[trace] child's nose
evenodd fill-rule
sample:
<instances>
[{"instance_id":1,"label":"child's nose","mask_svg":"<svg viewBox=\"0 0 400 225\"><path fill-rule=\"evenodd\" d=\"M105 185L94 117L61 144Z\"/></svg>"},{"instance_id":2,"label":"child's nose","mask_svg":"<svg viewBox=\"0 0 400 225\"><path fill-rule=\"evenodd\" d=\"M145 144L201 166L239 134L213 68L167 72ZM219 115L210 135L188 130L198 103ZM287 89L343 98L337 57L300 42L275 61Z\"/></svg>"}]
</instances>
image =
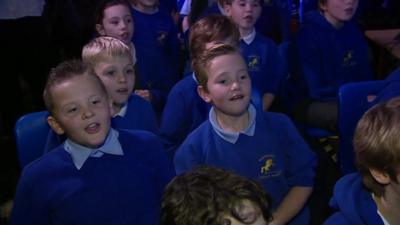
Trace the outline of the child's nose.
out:
<instances>
[{"instance_id":1,"label":"child's nose","mask_svg":"<svg viewBox=\"0 0 400 225\"><path fill-rule=\"evenodd\" d=\"M238 81L234 81L236 82L233 82L231 86L231 90L236 90L240 89L240 85Z\"/></svg>"},{"instance_id":2,"label":"child's nose","mask_svg":"<svg viewBox=\"0 0 400 225\"><path fill-rule=\"evenodd\" d=\"M86 119L92 117L94 114L94 112L88 107L84 109L82 117L84 118L82 119Z\"/></svg>"},{"instance_id":3,"label":"child's nose","mask_svg":"<svg viewBox=\"0 0 400 225\"><path fill-rule=\"evenodd\" d=\"M120 83L126 82L127 79L126 78L124 74L120 74L118 77L118 82L122 82Z\"/></svg>"}]
</instances>

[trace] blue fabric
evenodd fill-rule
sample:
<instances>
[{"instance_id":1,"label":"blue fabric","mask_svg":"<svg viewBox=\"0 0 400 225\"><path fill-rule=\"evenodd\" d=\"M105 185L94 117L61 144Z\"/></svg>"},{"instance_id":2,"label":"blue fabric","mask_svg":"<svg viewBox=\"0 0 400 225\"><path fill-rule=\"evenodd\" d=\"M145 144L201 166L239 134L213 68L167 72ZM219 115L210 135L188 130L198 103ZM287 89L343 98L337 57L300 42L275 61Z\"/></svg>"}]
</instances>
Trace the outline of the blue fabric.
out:
<instances>
[{"instance_id":1,"label":"blue fabric","mask_svg":"<svg viewBox=\"0 0 400 225\"><path fill-rule=\"evenodd\" d=\"M188 134L195 129L208 118L208 112L211 106L200 98L197 92L197 83L191 74L190 76L186 76L173 87L170 92L163 112L163 116L160 128L160 135L166 142L165 147L169 155L172 157L179 146L185 139Z\"/></svg>"},{"instance_id":2,"label":"blue fabric","mask_svg":"<svg viewBox=\"0 0 400 225\"><path fill-rule=\"evenodd\" d=\"M378 103L390 100L391 99L400 96L400 68L399 68L395 70L390 74L388 76L385 80L386 85L385 86L377 95L375 99L370 103L370 107Z\"/></svg>"},{"instance_id":3,"label":"blue fabric","mask_svg":"<svg viewBox=\"0 0 400 225\"><path fill-rule=\"evenodd\" d=\"M179 64L180 44L178 39L176 26L171 16L159 10L159 11L153 14L146 14L132 8L132 12L135 29L132 40L135 46L136 50L138 74L137 75L137 84L139 89L149 89L153 98L152 103L157 114L161 112L170 88L179 80Z\"/></svg>"},{"instance_id":4,"label":"blue fabric","mask_svg":"<svg viewBox=\"0 0 400 225\"><path fill-rule=\"evenodd\" d=\"M133 129L144 130L152 132L155 134L158 134L158 130L155 113L149 102L145 100L141 97L137 95L132 94L128 100L128 105L126 113L124 117L118 116L112 118L112 127L120 129Z\"/></svg>"},{"instance_id":5,"label":"blue fabric","mask_svg":"<svg viewBox=\"0 0 400 225\"><path fill-rule=\"evenodd\" d=\"M290 1L286 0L275 0L271 1L264 1L261 14L255 25L256 30L262 34L268 37L272 38L276 41L289 41L292 39L290 29Z\"/></svg>"},{"instance_id":6,"label":"blue fabric","mask_svg":"<svg viewBox=\"0 0 400 225\"><path fill-rule=\"evenodd\" d=\"M374 201L373 201L371 193L366 190L363 186L362 181L360 174L356 173L352 173L347 175L343 177L336 183L333 196L329 203L331 207L337 210L334 214L325 221L324 225L383 225L383 222L377 212L377 207Z\"/></svg>"},{"instance_id":7,"label":"blue fabric","mask_svg":"<svg viewBox=\"0 0 400 225\"><path fill-rule=\"evenodd\" d=\"M63 224L67 225L76 224L85 225L102 224L106 225L137 224L150 224L155 225L159 224L159 211L162 192L164 188L174 175L173 166L163 150L160 142L153 134L143 131L126 131L120 130L119 139L124 152L124 156L105 154L100 158L90 157L80 170L76 169L68 152L61 146L25 167L19 182L14 203L10 225L37 224L44 225L48 224L59 225Z\"/></svg>"},{"instance_id":8,"label":"blue fabric","mask_svg":"<svg viewBox=\"0 0 400 225\"><path fill-rule=\"evenodd\" d=\"M160 0L159 3L160 1L159 8L160 10L165 12L169 14L175 12L177 12L178 8L177 1L175 0Z\"/></svg>"},{"instance_id":9,"label":"blue fabric","mask_svg":"<svg viewBox=\"0 0 400 225\"><path fill-rule=\"evenodd\" d=\"M150 104L145 100L139 96L132 94L129 98L126 113L124 117L118 116L112 118L111 122L111 126L116 129L144 130L151 132L158 135L158 131L155 114ZM48 134L44 152L48 152L56 147L66 140L66 137L63 135L57 135L51 128Z\"/></svg>"},{"instance_id":10,"label":"blue fabric","mask_svg":"<svg viewBox=\"0 0 400 225\"><path fill-rule=\"evenodd\" d=\"M278 49L276 45L271 39L267 38L257 32L255 38L250 44L246 44L242 39L240 42L239 46L242 54L248 66L248 68L252 82L252 88L256 91L262 96L266 93L277 94L279 87L281 81L283 77L282 59L279 54Z\"/></svg>"},{"instance_id":11,"label":"blue fabric","mask_svg":"<svg viewBox=\"0 0 400 225\"><path fill-rule=\"evenodd\" d=\"M314 100L325 101L329 101L336 100L339 87L344 83L370 80L374 77L369 64L367 43L360 29L352 22L346 22L340 29L336 29L323 17L319 11L312 11L307 14L304 24L298 32L297 41L297 46L301 64L308 90L308 97Z\"/></svg>"},{"instance_id":12,"label":"blue fabric","mask_svg":"<svg viewBox=\"0 0 400 225\"><path fill-rule=\"evenodd\" d=\"M241 175L249 178L258 180L273 198L273 208L277 207L286 195L291 187L296 186L312 186L315 174L316 156L310 149L299 134L289 118L283 114L257 111L255 131L254 137L241 134L235 144L230 143L221 138L214 130L209 120L206 121L190 134L177 151L174 160L175 168L178 175L185 172L197 165L203 164L220 167L231 170ZM308 211L306 207L288 224L307 224L309 220Z\"/></svg>"}]
</instances>

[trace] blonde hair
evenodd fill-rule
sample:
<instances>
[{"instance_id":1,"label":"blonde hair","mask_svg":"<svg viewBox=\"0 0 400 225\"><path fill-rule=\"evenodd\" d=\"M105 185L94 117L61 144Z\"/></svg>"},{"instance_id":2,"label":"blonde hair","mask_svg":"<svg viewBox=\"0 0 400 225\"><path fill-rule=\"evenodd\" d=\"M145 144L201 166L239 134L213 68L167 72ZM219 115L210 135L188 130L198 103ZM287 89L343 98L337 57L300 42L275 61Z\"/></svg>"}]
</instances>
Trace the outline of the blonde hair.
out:
<instances>
[{"instance_id":1,"label":"blonde hair","mask_svg":"<svg viewBox=\"0 0 400 225\"><path fill-rule=\"evenodd\" d=\"M102 36L94 39L84 46L82 52L82 58L85 63L92 65L104 60L108 58L106 57L125 56L132 58L132 65L136 64L136 54L134 45L129 46L120 40L116 38L106 36Z\"/></svg>"}]
</instances>

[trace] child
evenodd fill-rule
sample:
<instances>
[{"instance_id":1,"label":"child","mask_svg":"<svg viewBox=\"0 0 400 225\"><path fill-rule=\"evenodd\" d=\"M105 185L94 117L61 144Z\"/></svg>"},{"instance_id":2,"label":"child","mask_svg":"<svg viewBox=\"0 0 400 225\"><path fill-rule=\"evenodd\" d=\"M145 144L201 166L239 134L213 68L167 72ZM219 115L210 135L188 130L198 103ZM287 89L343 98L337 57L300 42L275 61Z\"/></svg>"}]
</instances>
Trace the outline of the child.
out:
<instances>
[{"instance_id":1,"label":"child","mask_svg":"<svg viewBox=\"0 0 400 225\"><path fill-rule=\"evenodd\" d=\"M355 131L354 141L354 145L356 157L356 163L359 172L346 175L338 181L335 187L334 194L330 202L331 206L338 211L329 218L324 225L332 225L336 224L345 225L368 225L399 224L400 218L400 203L399 198L400 188L399 184L400 174L400 141L399 137L400 115L400 98L395 98L387 102L381 103L368 110L363 116L359 122Z\"/></svg>"},{"instance_id":2,"label":"child","mask_svg":"<svg viewBox=\"0 0 400 225\"><path fill-rule=\"evenodd\" d=\"M210 167L198 167L198 168L176 177L171 182L165 189L162 202L161 221L161 225L183 225L206 224L220 225L237 224L260 225L266 225L271 219L271 200L261 185L254 181L238 175L226 170Z\"/></svg>"},{"instance_id":3,"label":"child","mask_svg":"<svg viewBox=\"0 0 400 225\"><path fill-rule=\"evenodd\" d=\"M132 40L136 47L138 62L138 84L140 89L136 90L135 93L152 103L157 115L160 116L166 100L169 89L180 79L179 66L180 43L178 39L176 26L170 15L158 10L158 0L131 0L132 13L135 23L136 30Z\"/></svg>"},{"instance_id":4,"label":"child","mask_svg":"<svg viewBox=\"0 0 400 225\"><path fill-rule=\"evenodd\" d=\"M136 62L136 58L132 58L131 52L135 56L134 46L129 47L121 41L115 38L109 37L98 37L85 45L82 51L82 59L91 66L106 88L108 94L112 101L113 110L112 113L112 127L118 129L131 129L146 130L158 134L158 131L155 114L150 104L142 98L136 95L132 94L135 81L135 73L134 66ZM66 137L56 135L54 131L50 130L47 140L45 152L48 152L64 141Z\"/></svg>"},{"instance_id":5,"label":"child","mask_svg":"<svg viewBox=\"0 0 400 225\"><path fill-rule=\"evenodd\" d=\"M160 130L160 134L167 142L166 149L172 157L175 151L184 140L188 134L196 128L207 119L210 105L201 99L197 92L197 81L194 74L190 72L190 76L187 76L176 84L171 90L168 96L164 110ZM191 27L190 38L190 52L193 59L203 52L207 45L218 42L223 42L236 46L239 39L239 33L235 25L227 18L221 15L211 15L201 19Z\"/></svg>"},{"instance_id":6,"label":"child","mask_svg":"<svg viewBox=\"0 0 400 225\"><path fill-rule=\"evenodd\" d=\"M308 215L305 204L312 191L314 172L313 168L316 163L316 158L302 139L289 119L282 114L268 113L256 110L254 106L250 104L251 88L251 82L247 71L247 67L240 53L233 46L222 44L215 44L205 51L203 55L197 58L193 64L196 77L199 83L198 90L203 100L213 105L209 115L209 119L202 124L188 136L177 151L174 158L175 168L179 175L199 164L212 165L232 170L237 173L246 177L259 180L268 193L275 197L272 205L275 210L274 219L270 224L308 224Z\"/></svg>"},{"instance_id":7,"label":"child","mask_svg":"<svg viewBox=\"0 0 400 225\"><path fill-rule=\"evenodd\" d=\"M125 0L102 0L99 4L95 16L95 26L97 33L101 36L108 36L116 38L122 41L129 46L132 46L132 38L134 29L132 17L129 5Z\"/></svg>"},{"instance_id":8,"label":"child","mask_svg":"<svg viewBox=\"0 0 400 225\"><path fill-rule=\"evenodd\" d=\"M110 102L104 86L99 79L89 67L80 61L65 61L51 71L43 95L46 106L50 113L48 121L53 130L58 134L64 134L68 137L64 144L51 151L24 168L17 190L10 224L136 224L158 224L160 200L163 188L174 175L173 168L162 149L161 144L155 136L150 133L141 131L113 130L110 126Z\"/></svg>"},{"instance_id":9,"label":"child","mask_svg":"<svg viewBox=\"0 0 400 225\"><path fill-rule=\"evenodd\" d=\"M336 131L337 127L337 95L339 87L346 83L367 80L371 80L373 77L372 71L369 65L367 43L360 29L351 21L356 11L358 4L358 0L347 1L337 0L318 0L320 11L313 11L306 15L304 25L299 31L297 39L297 45L300 62L302 66L303 79L308 93L304 93L307 98L297 105L296 116L299 121L312 126L332 131Z\"/></svg>"},{"instance_id":10,"label":"child","mask_svg":"<svg viewBox=\"0 0 400 225\"><path fill-rule=\"evenodd\" d=\"M259 105L265 112L269 109L274 100L277 93L280 82L283 77L283 71L280 57L278 52L278 48L272 40L256 32L254 26L258 19L261 13L261 0L219 0L219 4L223 6L225 14L232 19L239 29L241 37L240 46L240 50L246 61L252 82L253 90L253 102Z\"/></svg>"},{"instance_id":11,"label":"child","mask_svg":"<svg viewBox=\"0 0 400 225\"><path fill-rule=\"evenodd\" d=\"M135 52L134 46L129 47L117 39L110 37L99 37L86 44L82 51L82 60L92 66L96 74L104 84L113 104L113 112L112 127L122 129L133 129L146 130L158 134L155 114L150 104L142 98L132 93L135 81L135 71L134 67L136 63L136 58L131 58L131 52Z\"/></svg>"}]
</instances>

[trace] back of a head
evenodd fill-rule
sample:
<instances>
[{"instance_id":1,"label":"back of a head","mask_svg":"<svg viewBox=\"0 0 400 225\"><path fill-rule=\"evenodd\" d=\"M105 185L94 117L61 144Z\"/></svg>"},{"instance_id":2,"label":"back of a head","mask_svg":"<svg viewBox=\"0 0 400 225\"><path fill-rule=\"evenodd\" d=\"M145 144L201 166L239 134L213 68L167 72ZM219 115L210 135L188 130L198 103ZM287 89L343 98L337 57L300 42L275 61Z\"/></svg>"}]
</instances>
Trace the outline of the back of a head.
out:
<instances>
[{"instance_id":1,"label":"back of a head","mask_svg":"<svg viewBox=\"0 0 400 225\"><path fill-rule=\"evenodd\" d=\"M190 28L189 45L189 49L192 60L202 54L208 44L215 42L223 42L227 40L231 40L235 42L236 46L239 42L240 34L238 29L234 23L228 18L224 16L220 15L210 15L200 19Z\"/></svg>"},{"instance_id":2,"label":"back of a head","mask_svg":"<svg viewBox=\"0 0 400 225\"><path fill-rule=\"evenodd\" d=\"M95 74L92 68L87 64L80 60L72 59L74 60L69 60L62 62L55 67L51 69L47 79L43 94L43 99L46 107L49 112L53 113L54 106L54 102L52 98L52 89L56 86L71 80L76 77L83 76L90 76L96 80L106 94L106 89L100 80Z\"/></svg>"},{"instance_id":3,"label":"back of a head","mask_svg":"<svg viewBox=\"0 0 400 225\"><path fill-rule=\"evenodd\" d=\"M132 64L135 64L136 62L135 50L133 45L130 47L120 40L116 38L104 36L102 36L94 39L84 46L82 50L82 58L84 62L89 64L94 65L100 61L104 61L111 57L120 57L118 56L128 57L132 59Z\"/></svg>"},{"instance_id":4,"label":"back of a head","mask_svg":"<svg viewBox=\"0 0 400 225\"><path fill-rule=\"evenodd\" d=\"M384 102L376 105L367 111L359 121L355 131L354 140L354 146L356 157L356 164L363 178L363 182L366 188L378 196L382 196L384 193L384 186L375 180L370 171L372 169L388 174L391 180L398 182L396 174L400 167L400 96L387 102Z\"/></svg>"},{"instance_id":5,"label":"back of a head","mask_svg":"<svg viewBox=\"0 0 400 225\"><path fill-rule=\"evenodd\" d=\"M228 215L240 221L244 220L241 215L240 208L245 200L249 201L260 209L260 214L267 222L271 217L271 201L261 185L254 181L237 175L231 172L221 169L210 167L198 167L193 170L174 178L166 188L163 196L161 220L161 225L201 225L206 224L215 225L230 224L224 216Z\"/></svg>"}]
</instances>

